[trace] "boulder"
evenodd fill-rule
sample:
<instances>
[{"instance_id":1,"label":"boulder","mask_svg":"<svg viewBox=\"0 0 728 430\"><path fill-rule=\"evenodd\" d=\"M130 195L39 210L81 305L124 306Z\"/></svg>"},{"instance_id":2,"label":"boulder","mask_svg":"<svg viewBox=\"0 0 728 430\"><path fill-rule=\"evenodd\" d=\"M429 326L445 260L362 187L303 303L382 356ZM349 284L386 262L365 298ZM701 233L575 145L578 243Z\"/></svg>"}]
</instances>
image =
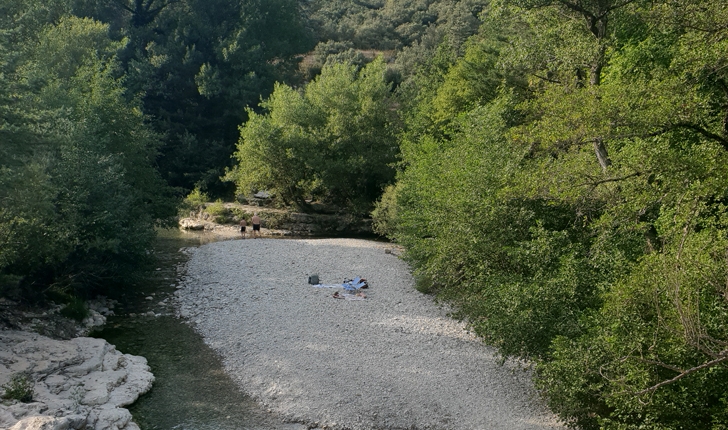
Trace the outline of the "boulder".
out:
<instances>
[{"instance_id":1,"label":"boulder","mask_svg":"<svg viewBox=\"0 0 728 430\"><path fill-rule=\"evenodd\" d=\"M196 219L190 218L182 218L179 222L180 228L187 230L204 230L205 224Z\"/></svg>"},{"instance_id":2,"label":"boulder","mask_svg":"<svg viewBox=\"0 0 728 430\"><path fill-rule=\"evenodd\" d=\"M13 401L0 404L0 427L15 430L43 429L56 430L91 428L98 430L138 430L138 426L132 421L132 416L124 407L129 405L151 388L154 379L145 358L121 353L103 339L87 338L76 338L66 341L55 340L33 333L18 331L0 331L0 385L7 384L15 374L22 372L33 389L33 400L30 404Z\"/></svg>"},{"instance_id":3,"label":"boulder","mask_svg":"<svg viewBox=\"0 0 728 430\"><path fill-rule=\"evenodd\" d=\"M22 419L10 428L10 430L57 430L84 429L86 426L86 418L80 415L73 415L69 416L63 417L39 416L35 416Z\"/></svg>"}]
</instances>

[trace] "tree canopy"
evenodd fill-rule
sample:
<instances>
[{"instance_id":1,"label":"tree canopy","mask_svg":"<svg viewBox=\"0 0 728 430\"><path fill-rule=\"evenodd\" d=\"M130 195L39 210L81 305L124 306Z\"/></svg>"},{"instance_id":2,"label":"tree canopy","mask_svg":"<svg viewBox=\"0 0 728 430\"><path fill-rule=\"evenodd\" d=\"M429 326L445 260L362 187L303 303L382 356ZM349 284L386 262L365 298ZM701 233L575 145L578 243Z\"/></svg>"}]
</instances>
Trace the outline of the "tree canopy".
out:
<instances>
[{"instance_id":1,"label":"tree canopy","mask_svg":"<svg viewBox=\"0 0 728 430\"><path fill-rule=\"evenodd\" d=\"M240 192L249 193L261 190L272 191L284 200L305 207L306 200L317 199L359 212L367 212L382 190L394 177L393 163L397 160L398 153L390 106L390 90L384 78L386 64L380 59L369 64L359 71L355 65L335 64L324 67L321 74L300 92L284 84L277 85L271 97L260 105L269 111L264 115L249 111L250 118L241 129L241 136L236 157L239 164L227 176L235 181Z\"/></svg>"},{"instance_id":2,"label":"tree canopy","mask_svg":"<svg viewBox=\"0 0 728 430\"><path fill-rule=\"evenodd\" d=\"M500 1L489 4L480 32L466 43L464 53L421 69L407 95L412 101L401 143L403 161L396 185L387 189L374 214L378 229L404 245L421 288L453 301L477 331L505 354L536 359L538 380L550 406L575 428L722 429L728 421L726 397L728 351L726 277L726 130L725 41L725 7L704 1Z\"/></svg>"},{"instance_id":3,"label":"tree canopy","mask_svg":"<svg viewBox=\"0 0 728 430\"><path fill-rule=\"evenodd\" d=\"M67 15L66 10L41 7L34 9L18 3L4 6L8 19L2 23L3 79L0 113L0 132L3 142L0 164L0 280L5 294L36 298L50 287L59 292L78 294L113 283L134 272L134 267L144 260L156 225L163 223L175 212L169 190L152 166L161 139L147 125L137 104L126 100L119 74L118 54L125 45L108 38L109 26L96 21Z\"/></svg>"},{"instance_id":4,"label":"tree canopy","mask_svg":"<svg viewBox=\"0 0 728 430\"><path fill-rule=\"evenodd\" d=\"M219 178L230 164L239 125L246 117L245 106L253 106L272 90L274 81L294 75L297 55L313 45L295 0L267 1L124 0L112 1L88 0L0 0L0 185L0 281L2 294L37 299L50 290L79 296L121 283L144 265L156 226L171 224L176 200L195 186L219 195L229 191Z\"/></svg>"},{"instance_id":5,"label":"tree canopy","mask_svg":"<svg viewBox=\"0 0 728 430\"><path fill-rule=\"evenodd\" d=\"M197 186L219 194L225 192L219 178L230 163L239 124L245 120L245 106L256 106L261 96L269 95L275 81L289 79L294 65L293 56L309 49L310 39L303 25L297 4L294 0L262 1L258 0L220 1L183 0L172 2L136 2L134 6L122 3L125 26L120 33L130 40L123 55L129 96L140 96L145 113L152 116L154 129L163 135L164 144L160 149L159 170L171 185L188 191Z\"/></svg>"}]
</instances>

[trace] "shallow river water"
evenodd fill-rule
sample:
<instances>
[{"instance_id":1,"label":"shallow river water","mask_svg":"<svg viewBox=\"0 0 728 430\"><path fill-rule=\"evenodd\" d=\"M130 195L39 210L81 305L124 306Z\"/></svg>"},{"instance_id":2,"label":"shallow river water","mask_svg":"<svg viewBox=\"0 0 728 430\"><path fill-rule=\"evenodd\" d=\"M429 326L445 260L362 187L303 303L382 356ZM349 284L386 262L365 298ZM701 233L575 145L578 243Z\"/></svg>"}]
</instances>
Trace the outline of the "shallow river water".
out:
<instances>
[{"instance_id":1,"label":"shallow river water","mask_svg":"<svg viewBox=\"0 0 728 430\"><path fill-rule=\"evenodd\" d=\"M122 352L146 357L156 379L152 389L129 408L135 420L143 430L160 429L201 430L273 430L289 428L274 414L269 414L250 398L244 395L224 372L220 359L191 327L173 315L170 299L179 280L178 268L186 259L182 249L221 239L212 236L174 231L162 231L156 243L154 252L160 257L156 270L146 282L127 292L115 310L117 316L109 317L105 328L92 336L104 338ZM145 316L149 312L155 312L156 316Z\"/></svg>"}]
</instances>

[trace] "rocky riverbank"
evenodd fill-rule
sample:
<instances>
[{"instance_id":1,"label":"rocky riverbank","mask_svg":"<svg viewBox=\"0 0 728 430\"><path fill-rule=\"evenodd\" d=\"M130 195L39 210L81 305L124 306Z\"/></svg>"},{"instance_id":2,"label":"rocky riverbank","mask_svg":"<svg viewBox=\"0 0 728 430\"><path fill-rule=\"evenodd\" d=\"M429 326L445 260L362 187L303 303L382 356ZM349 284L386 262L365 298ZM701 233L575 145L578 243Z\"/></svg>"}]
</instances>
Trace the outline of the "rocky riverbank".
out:
<instances>
[{"instance_id":1,"label":"rocky riverbank","mask_svg":"<svg viewBox=\"0 0 728 430\"><path fill-rule=\"evenodd\" d=\"M243 216L248 222L248 232L251 228L250 219L255 212L261 217L262 236L336 236L340 235L357 236L373 235L372 221L347 214L317 213L300 213L294 211L232 203L209 203L204 208L192 212L187 216L180 219L179 225L182 230L202 230L225 236L234 235L240 235L238 224Z\"/></svg>"},{"instance_id":2,"label":"rocky riverbank","mask_svg":"<svg viewBox=\"0 0 728 430\"><path fill-rule=\"evenodd\" d=\"M81 337L68 340L57 340L34 333L14 330L0 331L0 383L7 395L10 389L18 396L24 393L30 396L22 402L17 399L6 399L0 405L0 428L15 430L41 430L93 429L136 430L140 428L132 421L131 413L124 408L150 389L154 378L144 358L121 353L103 339Z\"/></svg>"},{"instance_id":3,"label":"rocky riverbank","mask_svg":"<svg viewBox=\"0 0 728 430\"><path fill-rule=\"evenodd\" d=\"M541 405L532 384L527 363L508 361L501 363L494 349L483 344L463 323L448 318L448 311L414 289L414 282L405 263L392 254L391 245L371 241L344 239L261 240L222 241L191 250L186 276L177 294L180 317L186 318L223 359L225 368L242 390L291 423L299 423L307 427L347 430L433 429L470 430L479 429L554 430L563 428L558 419ZM346 295L341 288L317 288L307 284L308 275L319 274L323 283L332 284L357 276L365 277L370 285L363 296Z\"/></svg>"}]
</instances>

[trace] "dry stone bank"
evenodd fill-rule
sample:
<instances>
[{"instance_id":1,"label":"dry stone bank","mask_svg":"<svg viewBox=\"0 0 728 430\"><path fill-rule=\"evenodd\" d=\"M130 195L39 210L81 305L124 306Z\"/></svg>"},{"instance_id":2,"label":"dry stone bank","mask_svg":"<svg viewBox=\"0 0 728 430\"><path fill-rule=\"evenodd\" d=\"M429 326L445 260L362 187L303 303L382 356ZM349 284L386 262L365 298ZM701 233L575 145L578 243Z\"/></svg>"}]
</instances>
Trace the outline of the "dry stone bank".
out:
<instances>
[{"instance_id":1,"label":"dry stone bank","mask_svg":"<svg viewBox=\"0 0 728 430\"><path fill-rule=\"evenodd\" d=\"M248 222L248 231L250 231L250 219L255 212L261 217L262 232L264 236L320 236L343 235L372 235L372 219L365 219L346 214L299 213L294 211L229 203L225 203L222 207L220 215L212 215L204 210L190 213L188 217L181 218L178 225L182 230L205 231L226 235L231 232L238 234L238 224L241 218L245 217Z\"/></svg>"},{"instance_id":2,"label":"dry stone bank","mask_svg":"<svg viewBox=\"0 0 728 430\"><path fill-rule=\"evenodd\" d=\"M24 375L33 386L33 400L27 404L14 400L5 400L0 406L0 429L21 430L66 430L70 429L119 430L139 430L129 411L125 408L150 389L154 379L145 358L121 353L103 339L82 337L69 340L55 340L38 334L20 331L0 330L0 385L8 387L14 375Z\"/></svg>"}]
</instances>

